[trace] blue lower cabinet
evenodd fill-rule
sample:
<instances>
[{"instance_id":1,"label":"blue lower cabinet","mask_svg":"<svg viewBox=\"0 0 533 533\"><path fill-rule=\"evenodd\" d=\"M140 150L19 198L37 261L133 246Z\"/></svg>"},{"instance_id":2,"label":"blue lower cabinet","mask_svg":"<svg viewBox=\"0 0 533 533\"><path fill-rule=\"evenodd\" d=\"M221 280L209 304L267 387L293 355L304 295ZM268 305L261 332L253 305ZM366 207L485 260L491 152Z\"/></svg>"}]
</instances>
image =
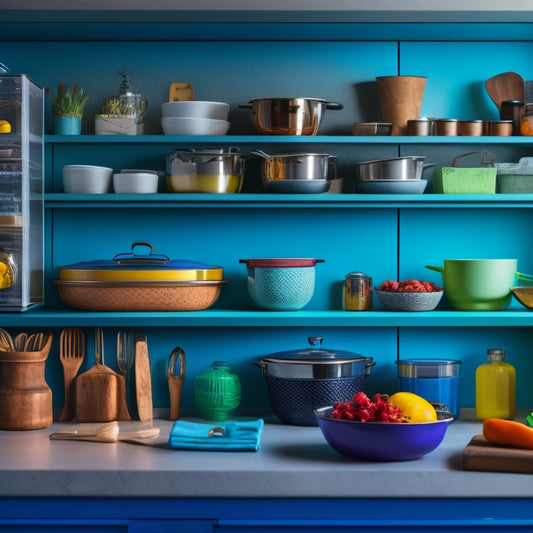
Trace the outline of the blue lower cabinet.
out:
<instances>
[{"instance_id":1,"label":"blue lower cabinet","mask_svg":"<svg viewBox=\"0 0 533 533\"><path fill-rule=\"evenodd\" d=\"M0 531L3 533L97 533L127 533L131 530L127 521L122 521L119 523L112 523L95 520L56 520L52 521L35 519L36 520L0 520Z\"/></svg>"},{"instance_id":2,"label":"blue lower cabinet","mask_svg":"<svg viewBox=\"0 0 533 533\"><path fill-rule=\"evenodd\" d=\"M415 519L409 520L377 520L320 521L306 520L287 520L281 521L259 520L255 521L235 520L225 520L217 522L214 530L223 533L277 533L284 531L295 533L346 533L350 532L365 533L383 533L394 531L425 533L437 531L443 533L453 532L457 533L466 532L471 533L488 530L501 532L522 531L531 531L533 522L529 521L498 520L494 521L485 520L473 521L449 520L419 520Z\"/></svg>"},{"instance_id":3,"label":"blue lower cabinet","mask_svg":"<svg viewBox=\"0 0 533 533\"><path fill-rule=\"evenodd\" d=\"M207 520L129 520L115 521L90 519L78 520L38 520L0 520L0 532L5 533L121 533L211 533L213 529L213 521Z\"/></svg>"},{"instance_id":4,"label":"blue lower cabinet","mask_svg":"<svg viewBox=\"0 0 533 533\"><path fill-rule=\"evenodd\" d=\"M207 520L152 520L135 520L130 523L130 533L211 533L213 530L213 521Z\"/></svg>"}]
</instances>

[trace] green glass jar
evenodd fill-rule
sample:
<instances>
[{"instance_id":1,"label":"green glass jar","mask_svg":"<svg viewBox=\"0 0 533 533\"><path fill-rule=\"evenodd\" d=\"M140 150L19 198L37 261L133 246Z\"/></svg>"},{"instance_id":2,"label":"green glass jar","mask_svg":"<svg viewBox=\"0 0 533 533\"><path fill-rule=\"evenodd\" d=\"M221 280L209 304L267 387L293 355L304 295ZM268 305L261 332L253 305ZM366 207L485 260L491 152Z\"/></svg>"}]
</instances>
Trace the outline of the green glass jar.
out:
<instances>
[{"instance_id":1,"label":"green glass jar","mask_svg":"<svg viewBox=\"0 0 533 533\"><path fill-rule=\"evenodd\" d=\"M228 363L223 361L215 361L209 368L195 378L194 387L194 398L196 407L202 417L208 420L219 422L225 421L229 412L238 407L241 399L241 387L239 378L231 369Z\"/></svg>"}]
</instances>

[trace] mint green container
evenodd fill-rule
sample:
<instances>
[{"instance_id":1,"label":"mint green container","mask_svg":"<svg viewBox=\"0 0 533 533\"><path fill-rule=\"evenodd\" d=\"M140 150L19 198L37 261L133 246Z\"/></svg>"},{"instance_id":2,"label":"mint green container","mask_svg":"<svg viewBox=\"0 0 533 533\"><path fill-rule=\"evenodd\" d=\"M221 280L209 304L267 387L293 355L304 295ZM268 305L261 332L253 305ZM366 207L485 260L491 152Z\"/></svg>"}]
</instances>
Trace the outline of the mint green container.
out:
<instances>
[{"instance_id":1,"label":"mint green container","mask_svg":"<svg viewBox=\"0 0 533 533\"><path fill-rule=\"evenodd\" d=\"M203 418L217 422L222 422L226 420L228 413L239 406L241 398L241 386L239 378L231 369L228 363L223 361L215 361L209 368L195 378L194 387L194 398L196 407Z\"/></svg>"}]
</instances>

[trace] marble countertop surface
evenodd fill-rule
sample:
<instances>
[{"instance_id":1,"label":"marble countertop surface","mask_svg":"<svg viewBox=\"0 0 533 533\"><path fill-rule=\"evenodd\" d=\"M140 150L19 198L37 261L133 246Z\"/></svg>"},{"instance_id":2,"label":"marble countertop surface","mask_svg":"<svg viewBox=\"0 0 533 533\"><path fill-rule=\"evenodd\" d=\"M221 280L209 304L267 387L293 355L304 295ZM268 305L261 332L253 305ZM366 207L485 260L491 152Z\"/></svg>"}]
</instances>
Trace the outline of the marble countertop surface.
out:
<instances>
[{"instance_id":1,"label":"marble countertop surface","mask_svg":"<svg viewBox=\"0 0 533 533\"><path fill-rule=\"evenodd\" d=\"M435 451L418 460L402 462L364 462L342 456L328 445L319 428L289 426L266 419L259 452L215 452L175 450L168 447L167 440L173 422L157 418L152 423L161 429L160 437L149 446L124 443L105 443L49 440L49 435L55 431L72 428L74 424L56 423L47 429L28 431L0 431L0 497L207 497L284 497L288 498L329 497L333 498L412 497L446 498L451 497L522 497L526 494L533 494L533 475L462 471L462 452L472 437L482 432L481 422L460 419L451 423L442 443ZM122 429L145 427L147 422L120 423Z\"/></svg>"}]
</instances>

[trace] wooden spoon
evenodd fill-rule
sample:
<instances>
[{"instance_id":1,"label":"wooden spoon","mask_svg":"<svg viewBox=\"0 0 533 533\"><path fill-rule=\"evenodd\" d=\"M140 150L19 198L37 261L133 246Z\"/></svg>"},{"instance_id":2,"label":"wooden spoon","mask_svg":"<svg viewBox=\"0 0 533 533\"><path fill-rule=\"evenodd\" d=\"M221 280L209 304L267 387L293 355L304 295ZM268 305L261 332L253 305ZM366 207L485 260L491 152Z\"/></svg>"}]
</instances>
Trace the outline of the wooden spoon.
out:
<instances>
[{"instance_id":1,"label":"wooden spoon","mask_svg":"<svg viewBox=\"0 0 533 533\"><path fill-rule=\"evenodd\" d=\"M59 431L50 435L50 439L55 440L79 440L99 442L112 442L127 441L139 439L152 439L158 437L160 433L160 428L152 428L120 432L118 421L113 421L97 428L96 431L92 430L85 431L75 430L65 430Z\"/></svg>"},{"instance_id":2,"label":"wooden spoon","mask_svg":"<svg viewBox=\"0 0 533 533\"><path fill-rule=\"evenodd\" d=\"M509 100L519 100L524 101L525 97L524 80L519 74L512 72L505 72L489 78L485 83L486 89L491 99L501 112L501 102Z\"/></svg>"}]
</instances>

